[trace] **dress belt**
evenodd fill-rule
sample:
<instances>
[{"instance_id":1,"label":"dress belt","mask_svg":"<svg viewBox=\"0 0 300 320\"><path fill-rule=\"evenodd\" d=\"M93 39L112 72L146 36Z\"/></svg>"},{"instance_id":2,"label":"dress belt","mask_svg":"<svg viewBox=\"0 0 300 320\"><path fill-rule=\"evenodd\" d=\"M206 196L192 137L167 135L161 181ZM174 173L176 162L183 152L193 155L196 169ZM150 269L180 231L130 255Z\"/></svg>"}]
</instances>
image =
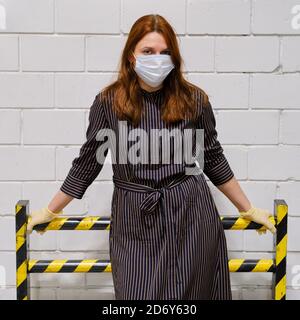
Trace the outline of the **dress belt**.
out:
<instances>
[{"instance_id":1,"label":"dress belt","mask_svg":"<svg viewBox=\"0 0 300 320\"><path fill-rule=\"evenodd\" d=\"M125 190L130 191L146 193L150 194L141 202L140 207L141 211L147 214L151 214L155 209L158 204L160 199L163 198L164 189L170 189L178 185L193 175L188 175L184 174L177 177L173 180L167 185L160 188L154 188L141 184L117 178L113 176L114 185Z\"/></svg>"}]
</instances>

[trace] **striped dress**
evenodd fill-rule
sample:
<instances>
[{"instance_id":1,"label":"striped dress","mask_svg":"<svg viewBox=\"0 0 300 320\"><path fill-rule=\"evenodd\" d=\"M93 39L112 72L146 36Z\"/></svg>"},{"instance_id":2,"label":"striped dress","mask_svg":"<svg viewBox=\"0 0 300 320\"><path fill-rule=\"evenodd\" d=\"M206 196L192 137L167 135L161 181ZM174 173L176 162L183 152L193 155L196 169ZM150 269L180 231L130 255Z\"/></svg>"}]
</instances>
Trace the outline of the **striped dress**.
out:
<instances>
[{"instance_id":1,"label":"striped dress","mask_svg":"<svg viewBox=\"0 0 300 320\"><path fill-rule=\"evenodd\" d=\"M193 128L204 129L204 163L203 172L198 166L194 166L196 174L185 174L186 163L131 163L120 163L119 158L112 165L114 186L111 207L111 222L109 234L109 251L116 299L126 300L139 299L143 300L166 299L232 299L230 284L226 239L221 221L209 187L204 176L204 173L215 186L225 183L234 176L217 138L216 123L213 111L210 103L203 107L201 91L196 91L197 101L197 121L183 120L169 125L161 119L160 109L164 95L163 88L150 93L140 87L143 103L143 113L139 127L150 133L151 129L178 129ZM86 140L80 150L79 156L74 159L69 172L60 189L70 196L81 199L89 185L95 180L103 166L96 158L96 150L107 142L96 140L97 131L104 128L112 129L116 135L116 150L124 149L124 143L117 138L123 129L112 109L113 100L112 95L105 101L99 92L96 96L89 113L89 124L86 134ZM137 141L127 141L127 151ZM126 121L128 132L135 127ZM170 148L171 155L176 151L176 145ZM162 150L159 144L160 154Z\"/></svg>"}]
</instances>

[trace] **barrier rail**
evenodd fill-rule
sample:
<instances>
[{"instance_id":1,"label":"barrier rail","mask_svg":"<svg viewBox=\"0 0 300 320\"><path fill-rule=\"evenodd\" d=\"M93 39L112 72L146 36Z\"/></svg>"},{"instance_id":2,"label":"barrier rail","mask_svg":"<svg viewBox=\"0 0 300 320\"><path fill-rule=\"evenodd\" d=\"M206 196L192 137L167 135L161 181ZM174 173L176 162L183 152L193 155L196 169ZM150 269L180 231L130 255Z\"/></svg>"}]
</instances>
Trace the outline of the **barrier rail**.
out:
<instances>
[{"instance_id":1,"label":"barrier rail","mask_svg":"<svg viewBox=\"0 0 300 320\"><path fill-rule=\"evenodd\" d=\"M17 300L26 300L30 299L30 273L72 273L111 272L111 265L109 260L100 260L96 259L82 260L29 260L29 243L26 230L29 211L29 200L19 200L15 206L16 216L16 278ZM274 237L274 259L232 259L228 260L230 272L273 272L273 298L276 300L286 300L286 294L287 227L288 207L284 200L274 199L274 216L269 218L272 223L276 225L277 231ZM50 230L109 230L110 226L110 217L88 216L86 217L66 217L56 218L48 223L37 225L32 229L45 231ZM224 230L265 230L265 226L237 217L232 217L220 216Z\"/></svg>"}]
</instances>

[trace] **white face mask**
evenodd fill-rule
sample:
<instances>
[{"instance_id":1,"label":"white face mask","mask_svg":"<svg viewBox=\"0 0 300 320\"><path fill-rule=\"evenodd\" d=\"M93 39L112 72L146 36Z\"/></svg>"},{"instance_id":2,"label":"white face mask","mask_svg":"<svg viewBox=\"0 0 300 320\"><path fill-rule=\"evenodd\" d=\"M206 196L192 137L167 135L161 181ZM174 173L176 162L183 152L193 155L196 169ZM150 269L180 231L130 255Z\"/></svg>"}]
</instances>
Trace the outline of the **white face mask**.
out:
<instances>
[{"instance_id":1,"label":"white face mask","mask_svg":"<svg viewBox=\"0 0 300 320\"><path fill-rule=\"evenodd\" d=\"M136 59L136 63L134 69L143 81L152 87L156 87L160 85L175 66L172 62L170 55L166 54L140 55L136 57L134 53L133 54Z\"/></svg>"}]
</instances>

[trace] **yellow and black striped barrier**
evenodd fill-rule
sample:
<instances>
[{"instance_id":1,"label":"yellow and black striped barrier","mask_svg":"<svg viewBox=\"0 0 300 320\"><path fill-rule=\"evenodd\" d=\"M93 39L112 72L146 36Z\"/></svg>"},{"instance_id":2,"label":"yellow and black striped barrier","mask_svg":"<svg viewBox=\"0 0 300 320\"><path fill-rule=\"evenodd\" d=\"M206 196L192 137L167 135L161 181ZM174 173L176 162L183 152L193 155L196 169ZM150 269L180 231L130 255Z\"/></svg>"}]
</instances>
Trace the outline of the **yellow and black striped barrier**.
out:
<instances>
[{"instance_id":1,"label":"yellow and black striped barrier","mask_svg":"<svg viewBox=\"0 0 300 320\"><path fill-rule=\"evenodd\" d=\"M287 253L287 239L288 207L284 200L275 200L274 207L274 212L275 210L277 220L276 223L277 230L276 235L276 239L274 239L274 244L276 247L275 251L276 253L275 257L276 269L275 275L273 279L274 284L273 287L274 292L273 293L275 300L286 300L286 275Z\"/></svg>"},{"instance_id":2,"label":"yellow and black striped barrier","mask_svg":"<svg viewBox=\"0 0 300 320\"><path fill-rule=\"evenodd\" d=\"M28 271L30 273L81 273L104 272L111 272L111 265L109 260L90 259L90 260L29 260ZM230 272L275 272L275 266L273 260L266 260L262 259L258 260L252 259L230 259L229 262L229 266Z\"/></svg>"},{"instance_id":3,"label":"yellow and black striped barrier","mask_svg":"<svg viewBox=\"0 0 300 320\"><path fill-rule=\"evenodd\" d=\"M29 286L30 288L28 273L28 244L26 234L28 210L29 210L29 200L19 200L15 207L16 217L15 222L16 220L16 278L17 296L17 300L25 300L29 299Z\"/></svg>"},{"instance_id":4,"label":"yellow and black striped barrier","mask_svg":"<svg viewBox=\"0 0 300 320\"><path fill-rule=\"evenodd\" d=\"M26 227L29 209L29 200L20 200L16 206L16 265L17 287L17 300L29 299L29 273L76 273L111 272L111 265L109 260L89 259L91 260L29 260L28 253L28 241L26 241ZM287 245L287 224L288 208L285 201L276 199L274 202L274 216L270 217L270 221L276 226L277 231L274 237L274 243L275 247L274 254L274 259L230 259L228 263L230 272L273 272L273 296L275 300L286 300L286 267ZM109 230L110 226L110 217L87 216L89 217L79 217L57 218L48 223L37 225L33 229L45 231L50 230ZM225 230L264 230L265 226L237 217L229 217L221 216L223 226Z\"/></svg>"}]
</instances>

